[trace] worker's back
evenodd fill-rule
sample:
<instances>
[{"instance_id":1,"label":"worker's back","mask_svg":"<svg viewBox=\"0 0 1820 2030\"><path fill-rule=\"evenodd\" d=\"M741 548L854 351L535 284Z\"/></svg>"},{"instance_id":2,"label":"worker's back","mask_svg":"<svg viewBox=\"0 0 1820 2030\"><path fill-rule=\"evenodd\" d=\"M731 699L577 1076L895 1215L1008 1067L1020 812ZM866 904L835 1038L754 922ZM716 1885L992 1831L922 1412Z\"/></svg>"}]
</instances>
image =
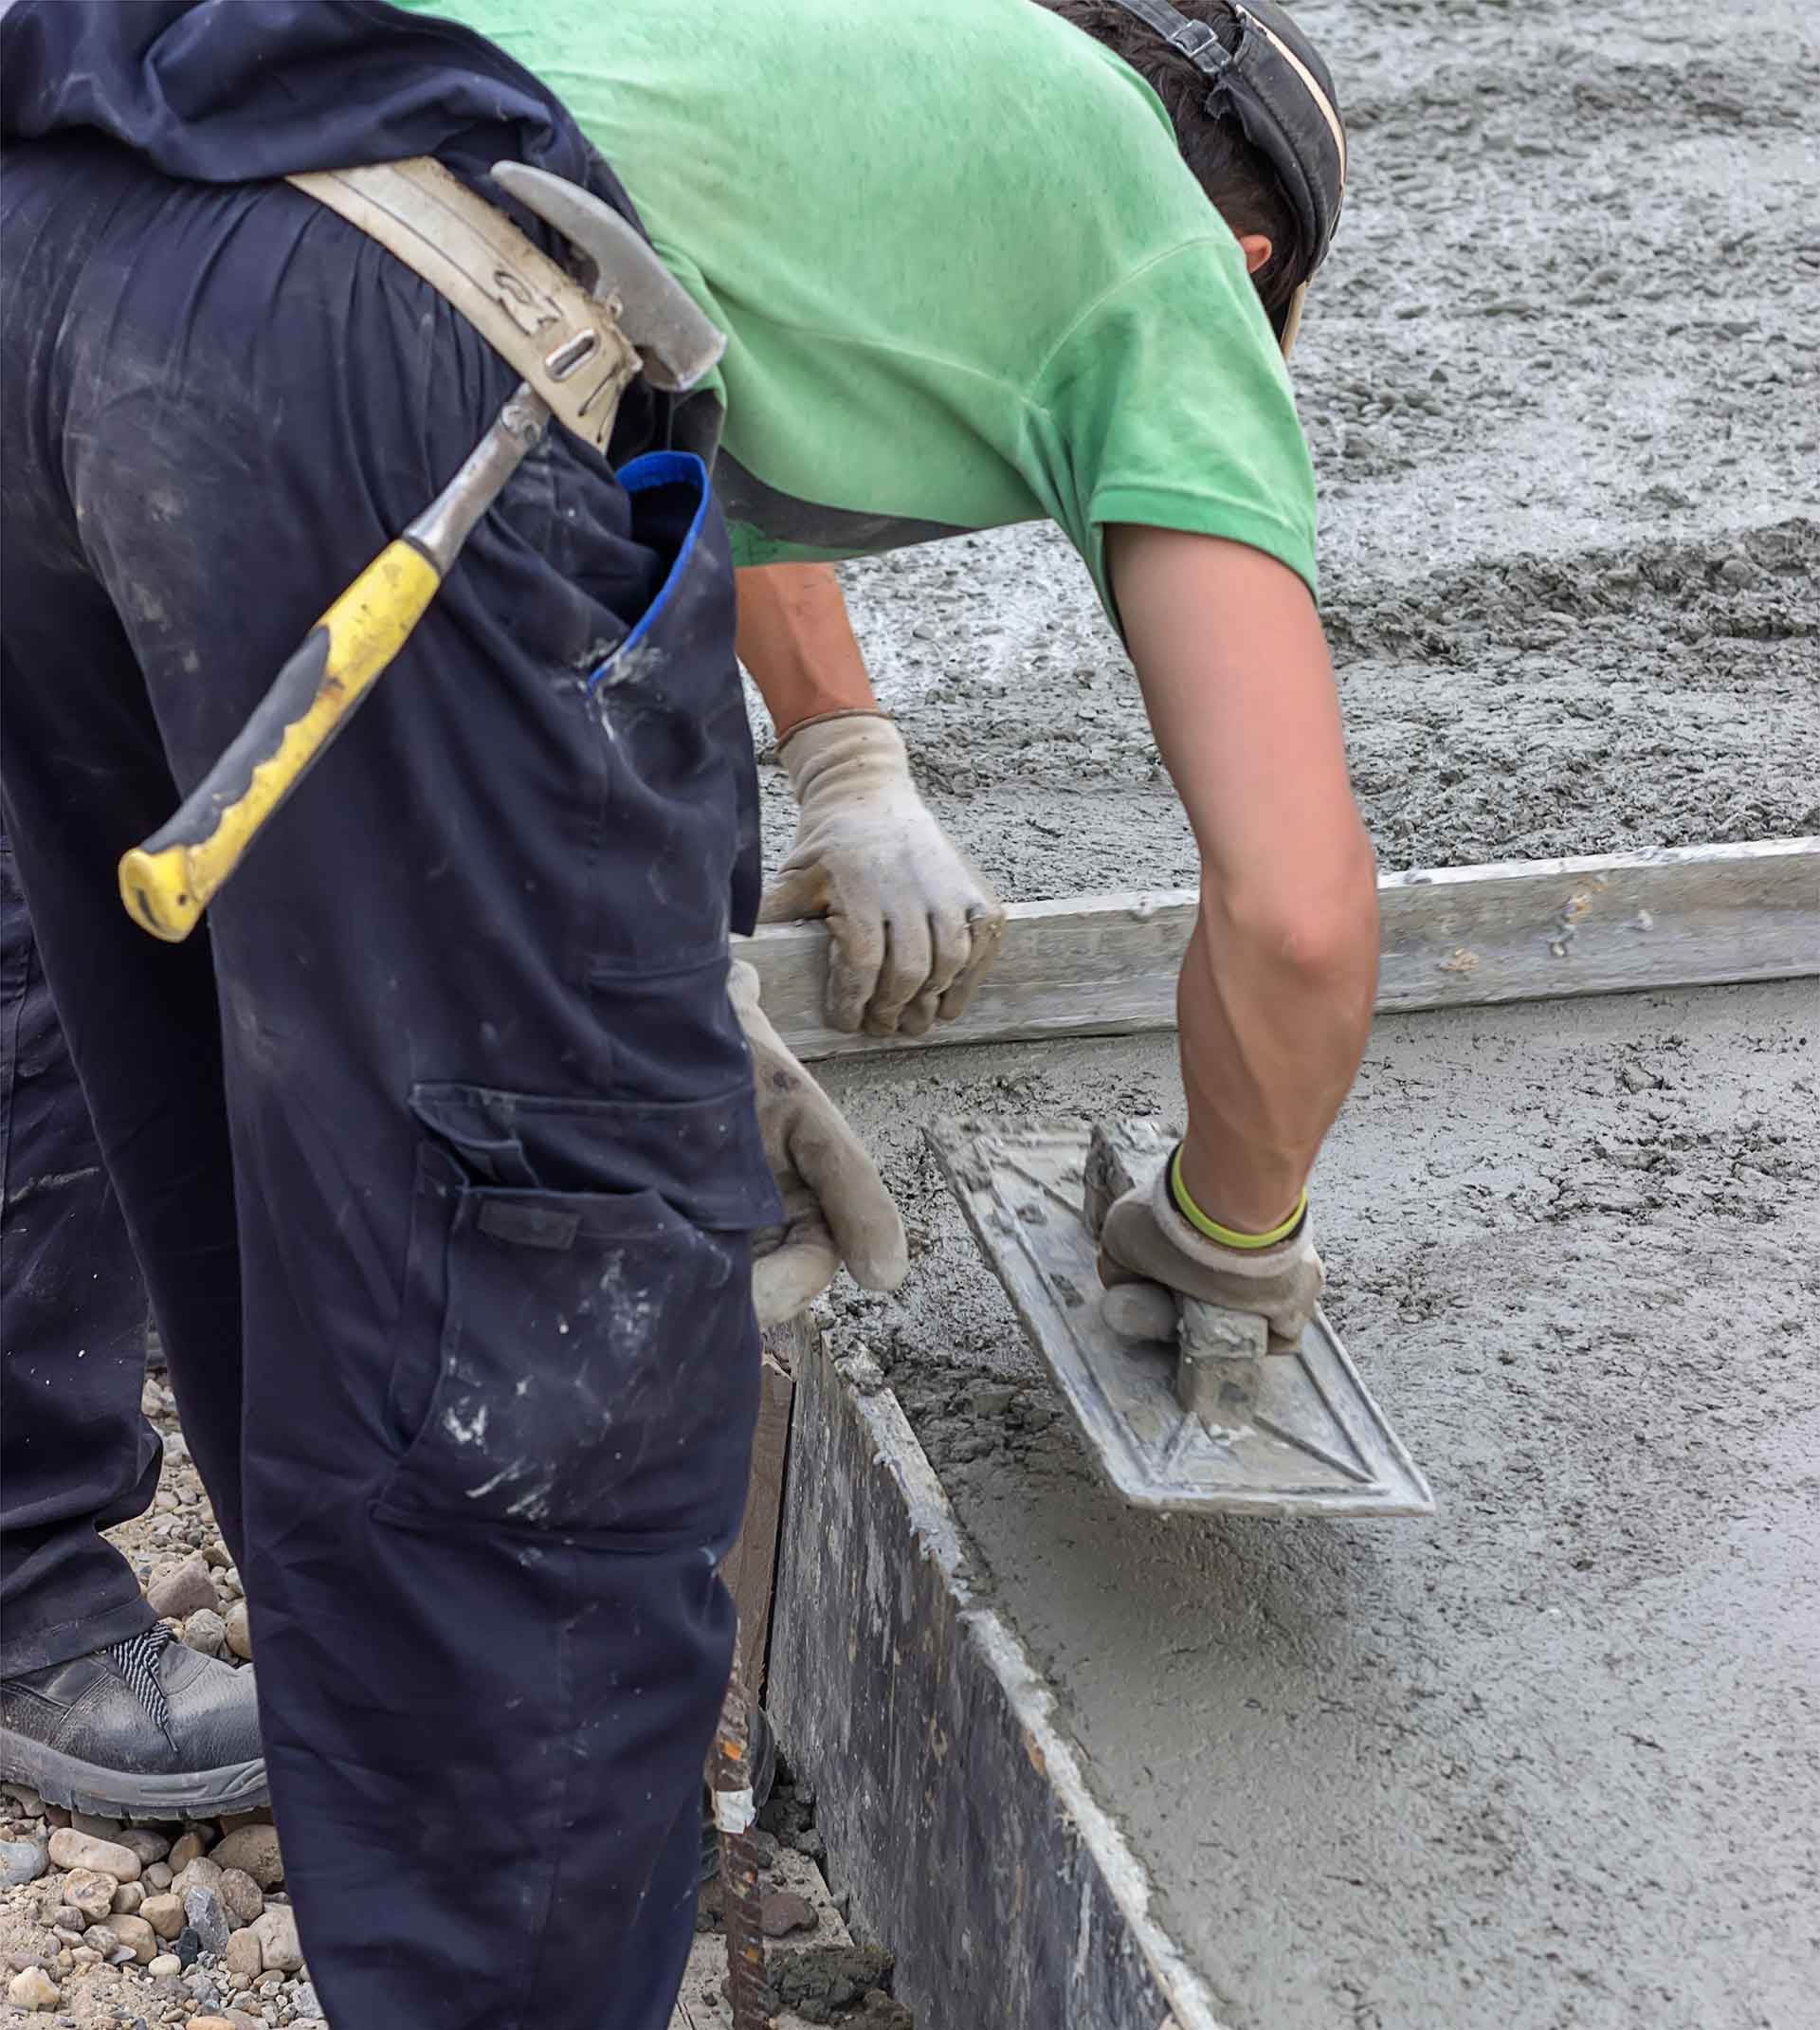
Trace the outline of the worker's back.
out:
<instances>
[{"instance_id":1,"label":"worker's back","mask_svg":"<svg viewBox=\"0 0 1820 2030\"><path fill-rule=\"evenodd\" d=\"M872 550L954 529L1052 516L1100 570L1098 528L1113 521L1149 521L1247 540L1312 576L1313 489L1281 360L1235 241L1182 162L1169 119L1149 88L1105 48L1029 0L921 0L914 9L852 5L850 0L407 0L412 9L473 27L554 88L628 189L661 254L732 338L723 368L728 425L717 483L742 562Z\"/></svg>"}]
</instances>

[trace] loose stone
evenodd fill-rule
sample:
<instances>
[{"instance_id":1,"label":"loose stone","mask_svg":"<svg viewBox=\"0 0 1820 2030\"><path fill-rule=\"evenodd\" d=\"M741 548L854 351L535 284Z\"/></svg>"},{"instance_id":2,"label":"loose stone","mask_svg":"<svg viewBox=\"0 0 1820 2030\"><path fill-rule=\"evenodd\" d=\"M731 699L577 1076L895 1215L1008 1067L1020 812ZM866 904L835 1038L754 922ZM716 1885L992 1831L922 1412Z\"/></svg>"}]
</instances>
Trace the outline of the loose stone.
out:
<instances>
[{"instance_id":1,"label":"loose stone","mask_svg":"<svg viewBox=\"0 0 1820 2030\"><path fill-rule=\"evenodd\" d=\"M150 1828L129 1827L113 1836L116 1842L133 1852L139 1859L143 1870L165 1859L171 1850L172 1842L168 1837Z\"/></svg>"},{"instance_id":2,"label":"loose stone","mask_svg":"<svg viewBox=\"0 0 1820 2030\"><path fill-rule=\"evenodd\" d=\"M144 1870L141 1879L150 1893L161 1893L169 1888L173 1878L173 1872L167 1862L158 1859Z\"/></svg>"},{"instance_id":3,"label":"loose stone","mask_svg":"<svg viewBox=\"0 0 1820 2030\"><path fill-rule=\"evenodd\" d=\"M193 1554L156 1576L147 1589L147 1599L155 1616L180 1619L199 1609L214 1609L215 1594L209 1568L201 1554Z\"/></svg>"},{"instance_id":4,"label":"loose stone","mask_svg":"<svg viewBox=\"0 0 1820 2030\"><path fill-rule=\"evenodd\" d=\"M15 1975L9 1984L9 1998L12 2004L27 2012L57 2007L62 2000L60 1988L41 1967L31 1966Z\"/></svg>"},{"instance_id":5,"label":"loose stone","mask_svg":"<svg viewBox=\"0 0 1820 2030\"><path fill-rule=\"evenodd\" d=\"M181 1971L181 1964L174 1954L161 1952L149 1963L146 1971L151 1978L159 1979L177 1976Z\"/></svg>"},{"instance_id":6,"label":"loose stone","mask_svg":"<svg viewBox=\"0 0 1820 2030\"><path fill-rule=\"evenodd\" d=\"M112 1900L112 1911L118 1914L130 1914L137 1912L141 1907L147 1892L140 1882L124 1882L118 1887Z\"/></svg>"},{"instance_id":7,"label":"loose stone","mask_svg":"<svg viewBox=\"0 0 1820 2030\"><path fill-rule=\"evenodd\" d=\"M180 1873L189 1863L202 1856L207 1850L208 1843L200 1834L191 1830L180 1837L169 1850L168 1863L174 1873Z\"/></svg>"},{"instance_id":8,"label":"loose stone","mask_svg":"<svg viewBox=\"0 0 1820 2030\"><path fill-rule=\"evenodd\" d=\"M211 1607L199 1610L190 1615L184 1625L182 1639L186 1646L207 1656L219 1656L225 1645L227 1633L224 1618Z\"/></svg>"},{"instance_id":9,"label":"loose stone","mask_svg":"<svg viewBox=\"0 0 1820 2030\"><path fill-rule=\"evenodd\" d=\"M264 1967L284 1972L294 1972L302 1966L302 1958L294 1913L287 1905L272 1905L267 1908L249 1929L258 1936L262 1948Z\"/></svg>"},{"instance_id":10,"label":"loose stone","mask_svg":"<svg viewBox=\"0 0 1820 2030\"><path fill-rule=\"evenodd\" d=\"M772 1891L761 1896L759 1907L759 1925L766 1937L781 1938L793 1931L814 1929L818 1919L813 1905L801 1894L786 1891Z\"/></svg>"},{"instance_id":11,"label":"loose stone","mask_svg":"<svg viewBox=\"0 0 1820 2030\"><path fill-rule=\"evenodd\" d=\"M112 1875L78 1867L65 1876L62 1893L67 1906L79 1911L85 1920L92 1922L106 1916L111 1910L113 1894L118 1884ZM58 1859L54 1842L51 1848L51 1859Z\"/></svg>"},{"instance_id":12,"label":"loose stone","mask_svg":"<svg viewBox=\"0 0 1820 2030\"><path fill-rule=\"evenodd\" d=\"M267 1823L242 1826L228 1834L211 1852L211 1859L224 1869L240 1869L249 1875L262 1892L275 1889L283 1880L283 1865L276 1829Z\"/></svg>"},{"instance_id":13,"label":"loose stone","mask_svg":"<svg viewBox=\"0 0 1820 2030\"><path fill-rule=\"evenodd\" d=\"M0 1840L0 1887L18 1887L34 1881L46 1873L48 1863L47 1847L39 1840Z\"/></svg>"},{"instance_id":14,"label":"loose stone","mask_svg":"<svg viewBox=\"0 0 1820 2030\"><path fill-rule=\"evenodd\" d=\"M120 1946L130 1948L133 1958L142 1965L147 1965L160 1952L161 1939L141 1916L126 1913L110 1918L107 1929L115 1932Z\"/></svg>"},{"instance_id":15,"label":"loose stone","mask_svg":"<svg viewBox=\"0 0 1820 2030\"><path fill-rule=\"evenodd\" d=\"M195 1931L201 1951L218 1955L226 1950L232 1929L223 1900L216 1888L197 1885L187 1892L184 1898L185 1924Z\"/></svg>"},{"instance_id":16,"label":"loose stone","mask_svg":"<svg viewBox=\"0 0 1820 2030\"><path fill-rule=\"evenodd\" d=\"M159 1893L147 1898L140 1908L138 1914L147 1921L161 1939L171 1940L176 1938L184 1925L184 1907L182 1898L174 1893Z\"/></svg>"},{"instance_id":17,"label":"loose stone","mask_svg":"<svg viewBox=\"0 0 1820 2030\"><path fill-rule=\"evenodd\" d=\"M59 1867L104 1873L118 1882L137 1879L141 1872L140 1859L129 1847L70 1827L58 1829L51 1837L48 1843L49 1859Z\"/></svg>"},{"instance_id":18,"label":"loose stone","mask_svg":"<svg viewBox=\"0 0 1820 2030\"><path fill-rule=\"evenodd\" d=\"M224 1868L210 1856L198 1856L186 1864L173 1880L172 1892L181 1896L186 1895L191 1889L200 1887L218 1889L224 1873Z\"/></svg>"},{"instance_id":19,"label":"loose stone","mask_svg":"<svg viewBox=\"0 0 1820 2030\"><path fill-rule=\"evenodd\" d=\"M241 1867L227 1866L217 1889L232 1919L239 1925L249 1924L260 1915L264 1907L264 1899L257 1883Z\"/></svg>"},{"instance_id":20,"label":"loose stone","mask_svg":"<svg viewBox=\"0 0 1820 2030\"><path fill-rule=\"evenodd\" d=\"M70 1823L78 1831L111 1841L118 1841L123 1823L118 1819L73 1811Z\"/></svg>"},{"instance_id":21,"label":"loose stone","mask_svg":"<svg viewBox=\"0 0 1820 2030\"><path fill-rule=\"evenodd\" d=\"M225 1637L228 1648L234 1655L249 1660L253 1655L249 1614L245 1600L237 1600L229 1609L225 1619Z\"/></svg>"},{"instance_id":22,"label":"loose stone","mask_svg":"<svg viewBox=\"0 0 1820 2030\"><path fill-rule=\"evenodd\" d=\"M224 1963L230 1974L255 1979L264 1970L263 1948L257 1933L249 1929L235 1932L228 1940L224 1954Z\"/></svg>"}]
</instances>

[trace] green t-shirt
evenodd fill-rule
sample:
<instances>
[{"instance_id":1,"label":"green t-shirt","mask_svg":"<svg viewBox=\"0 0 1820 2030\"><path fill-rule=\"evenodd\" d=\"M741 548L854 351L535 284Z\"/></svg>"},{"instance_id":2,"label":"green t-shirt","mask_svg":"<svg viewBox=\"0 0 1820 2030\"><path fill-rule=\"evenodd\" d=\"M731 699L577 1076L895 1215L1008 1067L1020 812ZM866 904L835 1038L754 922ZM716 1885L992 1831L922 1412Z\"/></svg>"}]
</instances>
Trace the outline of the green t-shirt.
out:
<instances>
[{"instance_id":1,"label":"green t-shirt","mask_svg":"<svg viewBox=\"0 0 1820 2030\"><path fill-rule=\"evenodd\" d=\"M1107 523L1148 523L1231 538L1272 554L1314 584L1313 477L1283 366L1235 241L1184 166L1161 103L1125 64L1028 0L403 0L477 29L552 86L629 190L660 255L731 340L719 372L726 418L715 480L740 564L841 558L956 532L1049 517L1087 560L1109 610L1102 534Z\"/></svg>"}]
</instances>

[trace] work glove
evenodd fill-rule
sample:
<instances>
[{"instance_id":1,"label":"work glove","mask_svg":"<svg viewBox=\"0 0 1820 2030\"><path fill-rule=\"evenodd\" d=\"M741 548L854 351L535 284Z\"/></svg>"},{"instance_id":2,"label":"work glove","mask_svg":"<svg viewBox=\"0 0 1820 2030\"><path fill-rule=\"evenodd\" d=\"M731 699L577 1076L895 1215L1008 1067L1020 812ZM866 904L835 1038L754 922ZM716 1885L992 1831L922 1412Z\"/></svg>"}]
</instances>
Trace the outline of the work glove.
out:
<instances>
[{"instance_id":1,"label":"work glove","mask_svg":"<svg viewBox=\"0 0 1820 2030\"><path fill-rule=\"evenodd\" d=\"M913 786L901 736L888 718L855 713L808 722L787 736L779 751L798 799L800 817L793 849L765 895L759 920L765 924L825 917L831 938L827 1015L830 1027L846 1033L923 1034L936 1019L951 1020L962 1013L1003 937L1006 912L988 884L949 841Z\"/></svg>"},{"instance_id":2,"label":"work glove","mask_svg":"<svg viewBox=\"0 0 1820 2030\"><path fill-rule=\"evenodd\" d=\"M756 1112L766 1156L785 1208L785 1223L754 1237L753 1295L760 1326L766 1329L797 1314L829 1284L842 1262L867 1289L896 1289L908 1271L907 1245L901 1219L873 1161L830 1099L784 1044L759 1005L758 975L750 963L736 960L730 967L729 995L753 1055Z\"/></svg>"},{"instance_id":3,"label":"work glove","mask_svg":"<svg viewBox=\"0 0 1820 2030\"><path fill-rule=\"evenodd\" d=\"M1267 1248L1245 1249L1225 1245L1199 1230L1179 1208L1172 1182L1173 1157L1149 1182L1135 1186L1110 1206L1100 1237L1101 1281L1108 1287L1101 1312L1113 1328L1128 1338L1175 1339L1178 1300L1185 1297L1265 1318L1271 1352L1294 1351L1314 1313L1324 1283L1324 1268L1313 1243L1305 1202L1300 1221L1287 1236Z\"/></svg>"}]
</instances>

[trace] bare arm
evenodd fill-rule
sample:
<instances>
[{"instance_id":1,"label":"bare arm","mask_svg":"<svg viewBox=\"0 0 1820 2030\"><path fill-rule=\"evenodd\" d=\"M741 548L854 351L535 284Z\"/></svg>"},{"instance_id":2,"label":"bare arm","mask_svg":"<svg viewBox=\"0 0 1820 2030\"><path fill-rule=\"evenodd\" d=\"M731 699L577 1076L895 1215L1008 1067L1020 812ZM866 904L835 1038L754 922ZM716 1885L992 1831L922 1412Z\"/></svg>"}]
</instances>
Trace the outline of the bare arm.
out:
<instances>
[{"instance_id":1,"label":"bare arm","mask_svg":"<svg viewBox=\"0 0 1820 2030\"><path fill-rule=\"evenodd\" d=\"M1377 976L1378 929L1374 857L1350 789L1332 668L1311 595L1294 573L1257 550L1213 538L1136 525L1109 530L1112 578L1153 728L1195 834L1201 857L1201 909L1177 988L1181 1055L1190 1117L1182 1177L1191 1198L1217 1221L1244 1232L1266 1232L1291 1213L1321 1143L1356 1076L1369 1027Z\"/></svg>"},{"instance_id":2,"label":"bare arm","mask_svg":"<svg viewBox=\"0 0 1820 2030\"><path fill-rule=\"evenodd\" d=\"M877 711L879 706L831 565L777 565L743 569L737 573L737 652L763 698L780 740L804 720L836 711Z\"/></svg>"}]
</instances>

